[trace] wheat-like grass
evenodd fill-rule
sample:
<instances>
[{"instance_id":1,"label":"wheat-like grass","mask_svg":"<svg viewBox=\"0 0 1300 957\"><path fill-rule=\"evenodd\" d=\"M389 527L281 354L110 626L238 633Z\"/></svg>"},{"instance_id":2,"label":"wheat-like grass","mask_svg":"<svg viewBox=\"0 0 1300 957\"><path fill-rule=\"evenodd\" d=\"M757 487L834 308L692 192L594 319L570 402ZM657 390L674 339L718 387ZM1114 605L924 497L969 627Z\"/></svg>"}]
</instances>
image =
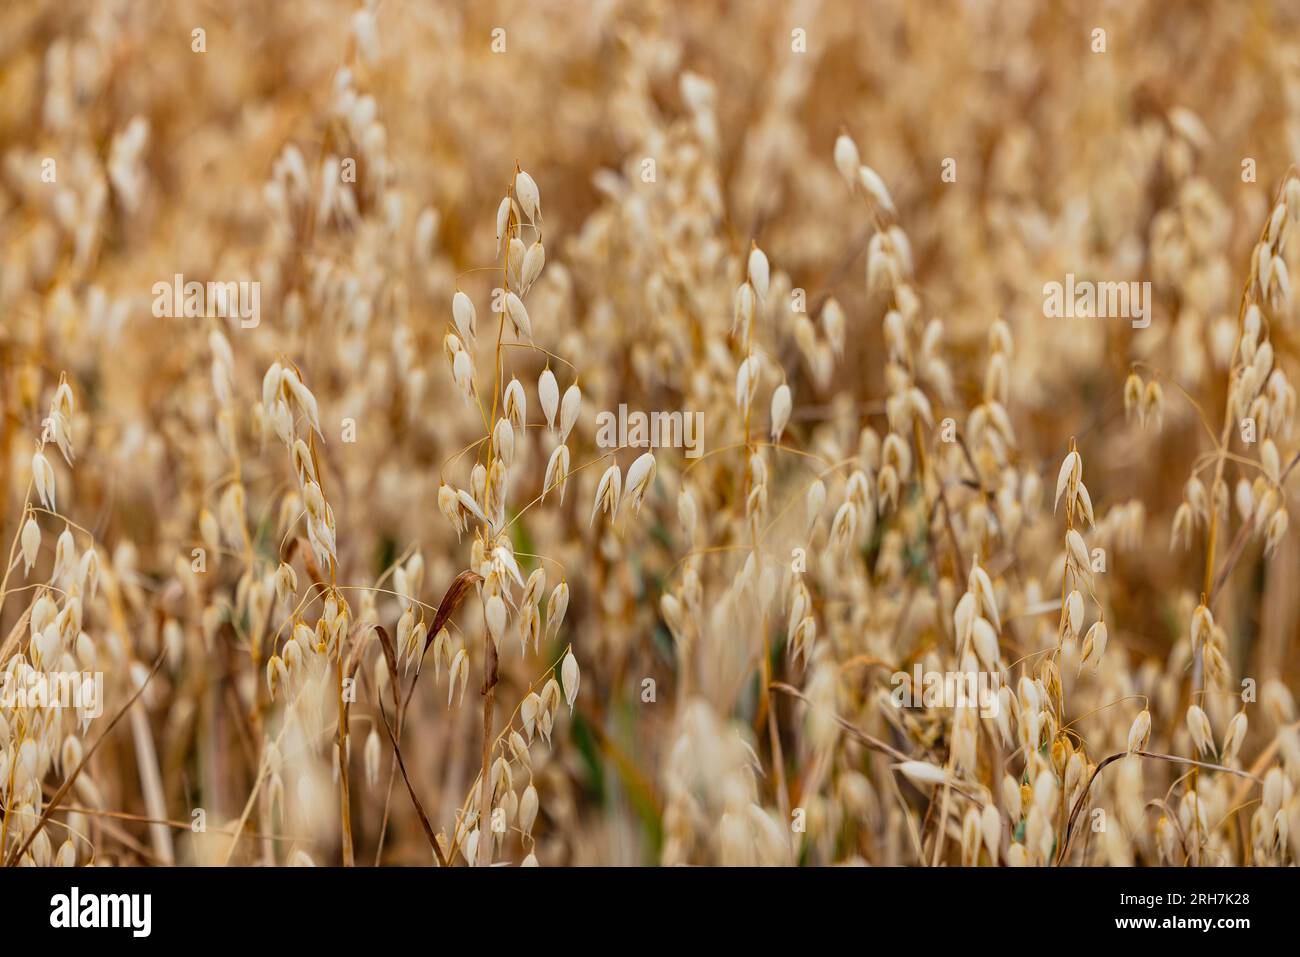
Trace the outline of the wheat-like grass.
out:
<instances>
[{"instance_id":1,"label":"wheat-like grass","mask_svg":"<svg viewBox=\"0 0 1300 957\"><path fill-rule=\"evenodd\" d=\"M1103 26L1085 8L873 3L869 25L851 0L806 5L600 4L576 20L553 4L480 3L450 10L343 0L233 3L220 20L197 8L72 1L11 6L0 13L0 537L0 862L6 865L177 864L524 866L578 864L1293 865L1300 854L1300 607L1295 580L1297 322L1293 298L1300 128L1282 105L1300 95L1294 10L1267 0L1207 12L1211 28L1150 2L1110 8ZM56 673L104 694L67 705L25 694Z\"/></svg>"}]
</instances>

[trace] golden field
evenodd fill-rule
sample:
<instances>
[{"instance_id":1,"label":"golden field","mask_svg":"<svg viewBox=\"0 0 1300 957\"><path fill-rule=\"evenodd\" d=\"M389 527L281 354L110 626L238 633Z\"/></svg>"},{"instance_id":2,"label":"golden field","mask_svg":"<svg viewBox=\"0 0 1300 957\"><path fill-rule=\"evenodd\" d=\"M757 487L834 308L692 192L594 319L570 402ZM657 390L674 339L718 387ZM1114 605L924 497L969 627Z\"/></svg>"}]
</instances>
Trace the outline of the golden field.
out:
<instances>
[{"instance_id":1,"label":"golden field","mask_svg":"<svg viewBox=\"0 0 1300 957\"><path fill-rule=\"evenodd\" d=\"M0 859L7 865L1291 865L1300 853L1300 548L1289 512L1297 503L1295 230L1300 208L1300 15L1286 3L765 2L152 2L63 0L0 9L0 548ZM69 703L28 693L54 674L101 693ZM943 692L953 674L979 686L975 708Z\"/></svg>"}]
</instances>

